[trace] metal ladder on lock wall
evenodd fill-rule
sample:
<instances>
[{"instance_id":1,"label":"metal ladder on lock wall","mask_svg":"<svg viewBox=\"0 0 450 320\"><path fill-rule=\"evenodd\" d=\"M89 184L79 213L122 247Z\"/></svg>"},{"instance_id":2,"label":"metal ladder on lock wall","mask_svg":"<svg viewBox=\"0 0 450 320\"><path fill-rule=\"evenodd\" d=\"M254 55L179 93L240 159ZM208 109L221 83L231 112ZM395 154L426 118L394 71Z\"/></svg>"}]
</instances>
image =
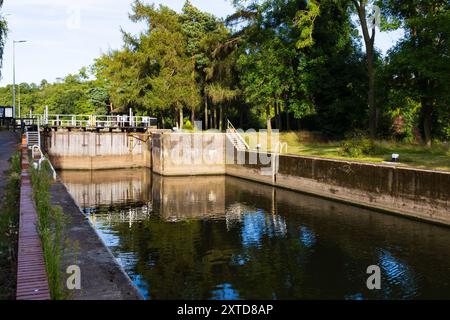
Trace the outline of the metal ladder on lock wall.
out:
<instances>
[{"instance_id":1,"label":"metal ladder on lock wall","mask_svg":"<svg viewBox=\"0 0 450 320\"><path fill-rule=\"evenodd\" d=\"M30 148L36 145L40 147L42 147L41 146L40 128L38 124L37 127L37 131L28 129L26 133L26 135L27 147Z\"/></svg>"}]
</instances>

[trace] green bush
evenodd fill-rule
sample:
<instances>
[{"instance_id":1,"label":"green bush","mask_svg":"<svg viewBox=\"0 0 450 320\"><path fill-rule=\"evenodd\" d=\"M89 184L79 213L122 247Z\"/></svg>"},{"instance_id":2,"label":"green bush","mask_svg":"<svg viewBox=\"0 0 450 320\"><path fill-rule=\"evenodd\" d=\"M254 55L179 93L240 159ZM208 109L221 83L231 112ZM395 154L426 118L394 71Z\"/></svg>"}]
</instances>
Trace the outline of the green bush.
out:
<instances>
[{"instance_id":1,"label":"green bush","mask_svg":"<svg viewBox=\"0 0 450 320\"><path fill-rule=\"evenodd\" d=\"M193 126L190 120L185 120L183 127L184 130L190 131L194 130Z\"/></svg>"},{"instance_id":2,"label":"green bush","mask_svg":"<svg viewBox=\"0 0 450 320\"><path fill-rule=\"evenodd\" d=\"M360 132L356 132L349 137L341 143L341 152L343 155L355 158L360 157L366 155L371 155L375 153L375 145L374 141L366 136L366 134Z\"/></svg>"}]
</instances>

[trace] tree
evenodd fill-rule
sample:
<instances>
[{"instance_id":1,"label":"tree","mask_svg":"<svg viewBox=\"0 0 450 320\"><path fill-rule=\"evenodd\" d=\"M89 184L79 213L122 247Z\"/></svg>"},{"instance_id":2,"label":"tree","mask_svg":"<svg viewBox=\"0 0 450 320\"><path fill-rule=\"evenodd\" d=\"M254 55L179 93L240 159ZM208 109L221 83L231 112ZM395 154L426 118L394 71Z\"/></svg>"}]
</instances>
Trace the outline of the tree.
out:
<instances>
[{"instance_id":1,"label":"tree","mask_svg":"<svg viewBox=\"0 0 450 320\"><path fill-rule=\"evenodd\" d=\"M449 54L450 20L450 5L448 1L436 0L402 2L391 0L386 1L387 13L400 20L405 31L405 37L390 51L387 70L393 87L414 99L420 104L419 124L423 141L427 146L431 146L433 135L433 128L439 123L439 119L448 119L448 113L439 111L448 109L450 98L450 58Z\"/></svg>"},{"instance_id":2,"label":"tree","mask_svg":"<svg viewBox=\"0 0 450 320\"><path fill-rule=\"evenodd\" d=\"M239 92L223 86L217 83L207 85L206 90L206 94L211 100L214 105L219 105L219 113L218 128L221 132L223 130L224 112L223 107L225 103L233 101L238 96Z\"/></svg>"},{"instance_id":3,"label":"tree","mask_svg":"<svg viewBox=\"0 0 450 320\"><path fill-rule=\"evenodd\" d=\"M359 18L366 50L368 83L368 97L369 119L369 129L371 137L374 138L377 130L377 108L375 104L375 49L376 25L376 20L379 19L377 10L373 8L373 12L368 12L368 8L374 5L374 1L366 0L352 0L352 2Z\"/></svg>"},{"instance_id":4,"label":"tree","mask_svg":"<svg viewBox=\"0 0 450 320\"><path fill-rule=\"evenodd\" d=\"M241 67L241 84L243 88L243 93L247 102L259 108L260 112L265 112L267 129L270 133L272 129L271 119L274 115L278 117L280 107L286 99L289 104L288 107L292 109L297 116L301 117L311 111L304 110L304 115L300 110L301 102L297 101L295 91L296 88L293 80L293 69L284 63L283 50L279 44L280 41L275 40L266 42L263 46L240 56L238 63Z\"/></svg>"},{"instance_id":5,"label":"tree","mask_svg":"<svg viewBox=\"0 0 450 320\"><path fill-rule=\"evenodd\" d=\"M177 119L178 127L182 128L184 120L183 108L194 110L199 104L199 93L193 73L193 63L187 49L187 40L183 32L180 16L174 11L162 5L157 9L152 5L148 5L135 0L130 17L133 22L144 21L147 25L147 31L141 34L136 38L124 32L125 48L102 57L97 62L98 77L102 78L107 83L113 103L124 109L124 107L133 107L143 113L154 112L163 116L168 111Z\"/></svg>"},{"instance_id":6,"label":"tree","mask_svg":"<svg viewBox=\"0 0 450 320\"><path fill-rule=\"evenodd\" d=\"M187 0L183 6L182 15L180 16L183 33L187 40L187 55L191 57L193 68L192 72L197 82L199 89L203 96L204 106L204 128L208 129L208 99L218 86L214 86L208 93L208 86L210 86L216 81L215 74L215 69L219 62L218 55L214 53L215 49L229 39L229 31L224 27L223 23L219 22L213 15L203 12L193 6L189 0ZM191 113L192 122L194 122L195 109Z\"/></svg>"}]
</instances>

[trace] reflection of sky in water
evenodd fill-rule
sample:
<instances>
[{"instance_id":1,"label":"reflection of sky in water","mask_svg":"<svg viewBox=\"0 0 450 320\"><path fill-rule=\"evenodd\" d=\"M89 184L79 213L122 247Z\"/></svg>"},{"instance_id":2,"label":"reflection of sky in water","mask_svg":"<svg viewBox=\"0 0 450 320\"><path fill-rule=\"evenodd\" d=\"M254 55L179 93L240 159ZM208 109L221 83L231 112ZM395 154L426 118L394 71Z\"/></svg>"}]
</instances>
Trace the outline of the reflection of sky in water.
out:
<instances>
[{"instance_id":1,"label":"reflection of sky in water","mask_svg":"<svg viewBox=\"0 0 450 320\"><path fill-rule=\"evenodd\" d=\"M136 254L132 252L114 252L114 255L117 261L122 267L131 280L138 289L145 299L150 299L150 294L149 285L147 281L140 275L135 273L135 268L138 261L138 258ZM111 232L108 232L102 224L97 223L97 230L100 236L105 243L114 251L114 247L118 247L120 238L115 235Z\"/></svg>"},{"instance_id":2,"label":"reflection of sky in water","mask_svg":"<svg viewBox=\"0 0 450 320\"><path fill-rule=\"evenodd\" d=\"M143 298L147 300L151 298L150 293L150 289L149 284L141 275L133 273L133 274L130 275L130 278L135 286L139 289L140 293L145 297Z\"/></svg>"},{"instance_id":3,"label":"reflection of sky in water","mask_svg":"<svg viewBox=\"0 0 450 320\"><path fill-rule=\"evenodd\" d=\"M217 285L215 289L211 291L212 296L211 296L210 300L238 300L240 297L238 291L233 288L231 284L227 283Z\"/></svg>"},{"instance_id":4,"label":"reflection of sky in water","mask_svg":"<svg viewBox=\"0 0 450 320\"><path fill-rule=\"evenodd\" d=\"M106 227L103 226L97 222L95 226L98 233L101 239L106 243L108 247L116 247L118 246L120 241L120 237L115 234L116 233L112 231Z\"/></svg>"},{"instance_id":5,"label":"reflection of sky in water","mask_svg":"<svg viewBox=\"0 0 450 320\"><path fill-rule=\"evenodd\" d=\"M231 259L231 264L236 265L242 266L246 264L250 259L250 257L246 255L242 254L233 254L232 258Z\"/></svg>"},{"instance_id":6,"label":"reflection of sky in water","mask_svg":"<svg viewBox=\"0 0 450 320\"><path fill-rule=\"evenodd\" d=\"M345 298L347 300L365 300L365 299L362 293L355 293L357 294L350 295L346 295Z\"/></svg>"},{"instance_id":7,"label":"reflection of sky in water","mask_svg":"<svg viewBox=\"0 0 450 320\"><path fill-rule=\"evenodd\" d=\"M300 229L300 240L303 244L305 246L308 248L313 248L316 242L316 237L313 231L309 229L309 228L305 226L301 226Z\"/></svg>"},{"instance_id":8,"label":"reflection of sky in water","mask_svg":"<svg viewBox=\"0 0 450 320\"><path fill-rule=\"evenodd\" d=\"M116 254L116 258L126 271L133 271L130 269L135 266L138 260L138 259L135 253L129 252L120 252Z\"/></svg>"},{"instance_id":9,"label":"reflection of sky in water","mask_svg":"<svg viewBox=\"0 0 450 320\"><path fill-rule=\"evenodd\" d=\"M261 246L261 241L265 231L265 215L262 210L258 210L258 212L254 213L245 213L243 218L242 237L242 244L245 246Z\"/></svg>"},{"instance_id":10,"label":"reflection of sky in water","mask_svg":"<svg viewBox=\"0 0 450 320\"><path fill-rule=\"evenodd\" d=\"M385 250L382 250L380 256L380 266L382 270L382 279L388 281L388 287L384 288L385 293L389 296L394 289L398 287L402 293L402 297L405 299L411 298L415 296L417 292L417 286L413 272L409 268L406 263L395 257L389 252ZM382 283L382 288L386 285Z\"/></svg>"},{"instance_id":11,"label":"reflection of sky in water","mask_svg":"<svg viewBox=\"0 0 450 320\"><path fill-rule=\"evenodd\" d=\"M265 213L263 209L259 209L255 212L248 212L244 213L242 224L242 230L241 234L242 240L242 244L247 247L250 246L260 246L263 236L266 235L270 237L280 236L281 237L285 237L287 232L286 224L282 216L272 216Z\"/></svg>"}]
</instances>

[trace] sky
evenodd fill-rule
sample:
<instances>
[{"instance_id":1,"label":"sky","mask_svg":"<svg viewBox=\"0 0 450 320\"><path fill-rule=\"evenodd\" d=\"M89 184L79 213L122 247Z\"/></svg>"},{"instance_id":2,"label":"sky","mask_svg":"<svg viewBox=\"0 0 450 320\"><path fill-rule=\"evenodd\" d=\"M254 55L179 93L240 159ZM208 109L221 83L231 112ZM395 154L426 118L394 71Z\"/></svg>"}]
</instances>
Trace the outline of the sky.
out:
<instances>
[{"instance_id":1,"label":"sky","mask_svg":"<svg viewBox=\"0 0 450 320\"><path fill-rule=\"evenodd\" d=\"M82 67L91 65L96 57L112 49L119 49L122 44L121 26L126 31L136 34L143 28L143 24L136 24L130 21L127 15L130 11L132 0L5 0L1 13L8 20L9 30L3 61L1 86L13 83L13 40L24 40L28 42L16 44L16 83L27 82L39 83L43 79L53 82L59 78L63 78L70 73L77 73ZM190 0L194 5L219 17L225 17L234 12L230 0ZM400 31L387 34L378 34L376 44L384 53L394 44L400 36ZM153 0L146 3L164 4L179 12L185 0Z\"/></svg>"}]
</instances>

